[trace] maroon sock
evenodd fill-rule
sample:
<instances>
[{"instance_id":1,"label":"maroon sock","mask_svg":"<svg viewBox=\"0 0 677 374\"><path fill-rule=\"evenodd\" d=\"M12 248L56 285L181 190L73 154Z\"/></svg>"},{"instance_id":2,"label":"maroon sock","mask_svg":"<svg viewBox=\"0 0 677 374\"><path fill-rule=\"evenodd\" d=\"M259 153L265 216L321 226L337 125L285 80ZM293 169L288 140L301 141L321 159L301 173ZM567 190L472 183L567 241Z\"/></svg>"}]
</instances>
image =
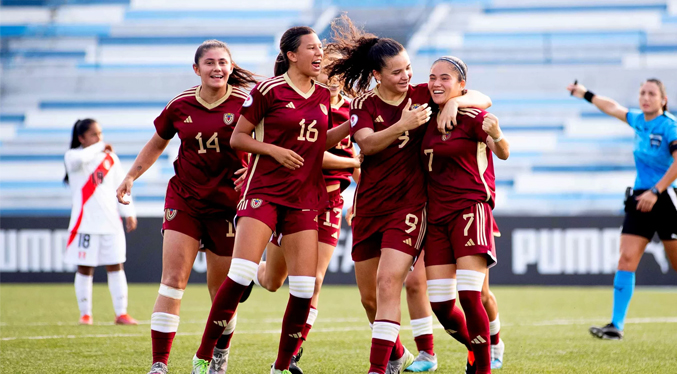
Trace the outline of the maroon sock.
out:
<instances>
[{"instance_id":1,"label":"maroon sock","mask_svg":"<svg viewBox=\"0 0 677 374\"><path fill-rule=\"evenodd\" d=\"M432 309L439 321L444 327L446 332L462 344L465 345L468 350L472 350L470 343L465 317L463 313L455 304L455 299L454 299L442 302L431 302Z\"/></svg>"},{"instance_id":2,"label":"maroon sock","mask_svg":"<svg viewBox=\"0 0 677 374\"><path fill-rule=\"evenodd\" d=\"M495 345L499 344L499 339L500 331L495 334L490 336L491 344L491 345Z\"/></svg>"},{"instance_id":3,"label":"maroon sock","mask_svg":"<svg viewBox=\"0 0 677 374\"><path fill-rule=\"evenodd\" d=\"M490 352L489 322L487 314L481 301L481 293L478 291L466 291L459 291L459 298L466 314L468 331L471 341L472 350L476 361L477 374L491 373Z\"/></svg>"},{"instance_id":4,"label":"maroon sock","mask_svg":"<svg viewBox=\"0 0 677 374\"><path fill-rule=\"evenodd\" d=\"M419 352L423 351L431 355L434 355L434 342L432 334L424 334L414 338L417 348Z\"/></svg>"},{"instance_id":5,"label":"maroon sock","mask_svg":"<svg viewBox=\"0 0 677 374\"><path fill-rule=\"evenodd\" d=\"M213 354L213 350L217 342L220 338L227 324L233 317L235 313L240 299L242 295L247 287L240 284L227 277L219 289L213 301L212 305L200 346L196 354L197 358L211 361Z\"/></svg>"},{"instance_id":6,"label":"maroon sock","mask_svg":"<svg viewBox=\"0 0 677 374\"><path fill-rule=\"evenodd\" d=\"M155 330L151 330L152 347L152 351L153 363L161 362L167 365L172 345L176 332L166 333L160 332Z\"/></svg>"},{"instance_id":7,"label":"maroon sock","mask_svg":"<svg viewBox=\"0 0 677 374\"><path fill-rule=\"evenodd\" d=\"M404 352L404 347L401 342L399 335L398 335L397 339L395 342L390 355L389 358L390 361L397 360L403 356Z\"/></svg>"},{"instance_id":8,"label":"maroon sock","mask_svg":"<svg viewBox=\"0 0 677 374\"><path fill-rule=\"evenodd\" d=\"M388 362L388 359L394 349L395 342L387 340L372 338L371 348L370 353L370 366L369 373L385 374Z\"/></svg>"},{"instance_id":9,"label":"maroon sock","mask_svg":"<svg viewBox=\"0 0 677 374\"><path fill-rule=\"evenodd\" d=\"M235 332L232 333L227 335L223 335L223 333L219 338L216 343L216 348L223 350L224 349L229 348L232 337L234 333Z\"/></svg>"},{"instance_id":10,"label":"maroon sock","mask_svg":"<svg viewBox=\"0 0 677 374\"><path fill-rule=\"evenodd\" d=\"M298 343L301 339L305 323L309 314L311 298L300 298L290 294L290 295L283 321L278 353L275 363L275 369L280 370L288 370L292 357L297 347Z\"/></svg>"},{"instance_id":11,"label":"maroon sock","mask_svg":"<svg viewBox=\"0 0 677 374\"><path fill-rule=\"evenodd\" d=\"M298 355L298 353L304 341L306 341L308 335L312 327L313 326L306 323L303 328L302 333L302 338L298 340L297 346L294 352L294 355Z\"/></svg>"}]
</instances>

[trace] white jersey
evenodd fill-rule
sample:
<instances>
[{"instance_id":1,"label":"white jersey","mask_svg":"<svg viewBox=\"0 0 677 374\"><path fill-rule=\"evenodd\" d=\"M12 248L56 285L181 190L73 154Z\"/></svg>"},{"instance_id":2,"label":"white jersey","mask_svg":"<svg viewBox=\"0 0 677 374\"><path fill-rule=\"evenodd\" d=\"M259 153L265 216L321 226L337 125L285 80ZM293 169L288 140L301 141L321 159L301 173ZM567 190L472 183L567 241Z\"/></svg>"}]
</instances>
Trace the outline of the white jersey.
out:
<instances>
[{"instance_id":1,"label":"white jersey","mask_svg":"<svg viewBox=\"0 0 677 374\"><path fill-rule=\"evenodd\" d=\"M116 197L116 189L123 180L125 175L117 155L104 152L105 145L102 141L85 148L77 148L67 151L65 155L65 163L72 194L72 210L69 231L90 234L112 234L119 233L123 228L121 217L136 216L133 204L127 205L119 204Z\"/></svg>"}]
</instances>

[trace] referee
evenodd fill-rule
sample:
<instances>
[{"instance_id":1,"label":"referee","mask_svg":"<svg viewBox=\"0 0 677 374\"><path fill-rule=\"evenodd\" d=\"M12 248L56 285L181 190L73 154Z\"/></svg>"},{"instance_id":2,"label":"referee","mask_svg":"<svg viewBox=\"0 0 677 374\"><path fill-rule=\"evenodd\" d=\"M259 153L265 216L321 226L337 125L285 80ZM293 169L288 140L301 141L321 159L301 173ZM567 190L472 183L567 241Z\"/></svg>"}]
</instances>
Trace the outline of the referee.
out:
<instances>
[{"instance_id":1,"label":"referee","mask_svg":"<svg viewBox=\"0 0 677 374\"><path fill-rule=\"evenodd\" d=\"M640 110L629 110L610 98L596 95L576 82L566 88L574 96L587 100L603 112L629 124L635 132L634 149L634 156L637 174L633 190L627 197L625 203L625 217L622 229L620 244L620 257L614 283L613 313L611 323L601 327L591 327L589 331L592 335L601 339L621 340L623 336L625 318L635 285L635 272L647 245L657 232L673 268L677 270L677 175L677 162L672 161L677 158L677 119L668 112L666 89L662 82L656 79L648 79L641 85L639 97Z\"/></svg>"}]
</instances>

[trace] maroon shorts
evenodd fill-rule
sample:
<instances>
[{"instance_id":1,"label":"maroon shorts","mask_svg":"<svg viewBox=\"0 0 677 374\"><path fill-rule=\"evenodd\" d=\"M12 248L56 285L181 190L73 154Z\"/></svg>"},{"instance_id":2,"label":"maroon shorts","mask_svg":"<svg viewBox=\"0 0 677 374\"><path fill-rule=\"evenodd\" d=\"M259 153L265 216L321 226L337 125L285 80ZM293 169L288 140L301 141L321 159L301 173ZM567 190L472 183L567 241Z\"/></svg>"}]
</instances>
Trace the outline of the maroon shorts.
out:
<instances>
[{"instance_id":1,"label":"maroon shorts","mask_svg":"<svg viewBox=\"0 0 677 374\"><path fill-rule=\"evenodd\" d=\"M337 189L328 193L329 197L329 205L326 211L318 215L318 240L319 242L328 244L334 247L338 246L342 217L342 212L344 201L342 197L340 189Z\"/></svg>"},{"instance_id":2,"label":"maroon shorts","mask_svg":"<svg viewBox=\"0 0 677 374\"><path fill-rule=\"evenodd\" d=\"M477 255L486 255L488 268L496 264L496 256L493 235L496 228L490 206L484 203L478 203L461 211L451 213L445 224L429 224L425 247L424 261L426 266L456 264L457 259L464 256Z\"/></svg>"},{"instance_id":3,"label":"maroon shorts","mask_svg":"<svg viewBox=\"0 0 677 374\"><path fill-rule=\"evenodd\" d=\"M237 219L244 217L254 218L264 223L275 233L279 235L287 235L306 230L318 230L317 210L307 209L297 209L291 208L265 201L259 198L247 198L238 208L237 215Z\"/></svg>"},{"instance_id":4,"label":"maroon shorts","mask_svg":"<svg viewBox=\"0 0 677 374\"><path fill-rule=\"evenodd\" d=\"M355 217L352 222L353 238L352 258L356 262L363 261L380 256L381 248L391 248L408 254L416 258L419 254L426 234L426 206L415 208L407 208L386 215L369 217Z\"/></svg>"},{"instance_id":5,"label":"maroon shorts","mask_svg":"<svg viewBox=\"0 0 677 374\"><path fill-rule=\"evenodd\" d=\"M232 256L234 245L235 231L233 219L195 217L184 211L170 208L166 208L162 227L163 231L168 230L176 231L192 237L200 242L200 249L209 250L219 256ZM235 216L233 212L231 217Z\"/></svg>"}]
</instances>

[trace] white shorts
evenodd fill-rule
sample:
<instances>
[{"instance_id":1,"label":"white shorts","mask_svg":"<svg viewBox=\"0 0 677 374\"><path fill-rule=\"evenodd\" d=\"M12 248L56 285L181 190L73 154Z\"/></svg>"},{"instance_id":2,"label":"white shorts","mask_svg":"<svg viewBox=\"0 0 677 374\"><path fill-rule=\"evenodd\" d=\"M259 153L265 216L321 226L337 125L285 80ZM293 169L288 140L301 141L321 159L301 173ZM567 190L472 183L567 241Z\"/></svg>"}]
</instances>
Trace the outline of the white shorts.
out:
<instances>
[{"instance_id":1,"label":"white shorts","mask_svg":"<svg viewBox=\"0 0 677 374\"><path fill-rule=\"evenodd\" d=\"M64 261L69 264L92 267L107 265L114 265L126 262L126 242L124 232L116 234L94 234L78 233L75 239L67 249L66 255Z\"/></svg>"}]
</instances>

